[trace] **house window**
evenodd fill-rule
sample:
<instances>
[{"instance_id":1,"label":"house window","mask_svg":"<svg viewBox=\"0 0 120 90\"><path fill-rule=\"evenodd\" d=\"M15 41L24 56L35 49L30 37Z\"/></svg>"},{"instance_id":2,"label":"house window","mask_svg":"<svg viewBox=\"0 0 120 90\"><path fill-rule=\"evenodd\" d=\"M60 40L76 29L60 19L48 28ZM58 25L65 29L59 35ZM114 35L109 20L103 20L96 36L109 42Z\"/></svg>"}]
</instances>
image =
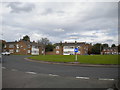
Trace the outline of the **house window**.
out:
<instances>
[{"instance_id":1,"label":"house window","mask_svg":"<svg viewBox=\"0 0 120 90\"><path fill-rule=\"evenodd\" d=\"M64 46L64 49L68 49L68 46Z\"/></svg>"},{"instance_id":2,"label":"house window","mask_svg":"<svg viewBox=\"0 0 120 90\"><path fill-rule=\"evenodd\" d=\"M80 54L80 51L78 51L77 54Z\"/></svg>"},{"instance_id":3,"label":"house window","mask_svg":"<svg viewBox=\"0 0 120 90\"><path fill-rule=\"evenodd\" d=\"M37 48L34 46L32 46L32 48Z\"/></svg>"},{"instance_id":4,"label":"house window","mask_svg":"<svg viewBox=\"0 0 120 90\"><path fill-rule=\"evenodd\" d=\"M56 54L59 54L59 51L56 51Z\"/></svg>"},{"instance_id":5,"label":"house window","mask_svg":"<svg viewBox=\"0 0 120 90\"><path fill-rule=\"evenodd\" d=\"M86 50L88 50L88 47L86 47Z\"/></svg>"},{"instance_id":6,"label":"house window","mask_svg":"<svg viewBox=\"0 0 120 90\"><path fill-rule=\"evenodd\" d=\"M28 50L28 53L30 53L30 50Z\"/></svg>"},{"instance_id":7,"label":"house window","mask_svg":"<svg viewBox=\"0 0 120 90\"><path fill-rule=\"evenodd\" d=\"M6 48L6 45L3 47Z\"/></svg>"},{"instance_id":8,"label":"house window","mask_svg":"<svg viewBox=\"0 0 120 90\"><path fill-rule=\"evenodd\" d=\"M10 44L12 45L9 45L9 48L14 48L14 45Z\"/></svg>"},{"instance_id":9,"label":"house window","mask_svg":"<svg viewBox=\"0 0 120 90\"><path fill-rule=\"evenodd\" d=\"M73 49L74 49L74 46L71 46L68 48Z\"/></svg>"},{"instance_id":10,"label":"house window","mask_svg":"<svg viewBox=\"0 0 120 90\"><path fill-rule=\"evenodd\" d=\"M19 45L17 43L16 47L19 48Z\"/></svg>"},{"instance_id":11,"label":"house window","mask_svg":"<svg viewBox=\"0 0 120 90\"><path fill-rule=\"evenodd\" d=\"M17 50L16 48L16 52L19 52L18 48Z\"/></svg>"},{"instance_id":12,"label":"house window","mask_svg":"<svg viewBox=\"0 0 120 90\"><path fill-rule=\"evenodd\" d=\"M38 46L34 47L38 49Z\"/></svg>"},{"instance_id":13,"label":"house window","mask_svg":"<svg viewBox=\"0 0 120 90\"><path fill-rule=\"evenodd\" d=\"M28 45L28 48L30 48L30 45Z\"/></svg>"},{"instance_id":14,"label":"house window","mask_svg":"<svg viewBox=\"0 0 120 90\"><path fill-rule=\"evenodd\" d=\"M42 51L42 55L44 52L45 51Z\"/></svg>"},{"instance_id":15,"label":"house window","mask_svg":"<svg viewBox=\"0 0 120 90\"><path fill-rule=\"evenodd\" d=\"M56 49L59 49L59 46L56 46Z\"/></svg>"},{"instance_id":16,"label":"house window","mask_svg":"<svg viewBox=\"0 0 120 90\"><path fill-rule=\"evenodd\" d=\"M15 51L12 49L10 49L9 52L12 53Z\"/></svg>"}]
</instances>

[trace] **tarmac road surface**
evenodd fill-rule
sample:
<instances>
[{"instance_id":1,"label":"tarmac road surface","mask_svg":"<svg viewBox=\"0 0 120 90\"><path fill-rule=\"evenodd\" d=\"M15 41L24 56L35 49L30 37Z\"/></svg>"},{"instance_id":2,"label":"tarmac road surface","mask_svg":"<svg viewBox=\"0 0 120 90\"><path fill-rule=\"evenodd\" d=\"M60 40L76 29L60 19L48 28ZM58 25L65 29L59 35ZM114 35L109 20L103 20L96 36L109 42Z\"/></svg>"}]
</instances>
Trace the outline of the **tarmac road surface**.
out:
<instances>
[{"instance_id":1,"label":"tarmac road surface","mask_svg":"<svg viewBox=\"0 0 120 90\"><path fill-rule=\"evenodd\" d=\"M3 88L19 88L17 87L24 88L108 88L113 87L113 85L117 82L118 76L118 68L114 68L110 67L111 68L105 67L85 67L74 65L75 66L70 65L52 64L43 63L33 62L25 60L24 59L25 57L29 57L30 56L20 55L11 55L9 56L4 56L3 58L4 62L2 66L3 72Z\"/></svg>"}]
</instances>

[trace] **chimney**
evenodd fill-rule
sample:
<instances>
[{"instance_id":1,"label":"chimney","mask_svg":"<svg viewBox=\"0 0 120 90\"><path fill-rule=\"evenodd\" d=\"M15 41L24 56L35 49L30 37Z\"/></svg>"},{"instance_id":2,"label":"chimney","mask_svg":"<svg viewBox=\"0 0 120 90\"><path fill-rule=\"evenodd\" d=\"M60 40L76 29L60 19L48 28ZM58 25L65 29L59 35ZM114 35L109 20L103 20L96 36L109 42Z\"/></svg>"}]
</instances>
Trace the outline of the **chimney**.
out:
<instances>
[{"instance_id":1,"label":"chimney","mask_svg":"<svg viewBox=\"0 0 120 90\"><path fill-rule=\"evenodd\" d=\"M62 45L62 41L60 41L60 45Z\"/></svg>"},{"instance_id":2,"label":"chimney","mask_svg":"<svg viewBox=\"0 0 120 90\"><path fill-rule=\"evenodd\" d=\"M77 42L78 41L75 41L75 45Z\"/></svg>"},{"instance_id":3,"label":"chimney","mask_svg":"<svg viewBox=\"0 0 120 90\"><path fill-rule=\"evenodd\" d=\"M35 41L32 42L35 43Z\"/></svg>"}]
</instances>

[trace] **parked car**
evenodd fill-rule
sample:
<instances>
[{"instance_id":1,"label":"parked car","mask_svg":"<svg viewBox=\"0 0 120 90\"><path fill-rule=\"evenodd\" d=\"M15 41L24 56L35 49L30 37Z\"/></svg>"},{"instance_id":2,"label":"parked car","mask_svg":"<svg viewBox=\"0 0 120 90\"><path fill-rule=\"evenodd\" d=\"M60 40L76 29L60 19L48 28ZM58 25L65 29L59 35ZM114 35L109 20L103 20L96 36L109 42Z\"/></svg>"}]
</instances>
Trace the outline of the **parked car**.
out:
<instances>
[{"instance_id":1,"label":"parked car","mask_svg":"<svg viewBox=\"0 0 120 90\"><path fill-rule=\"evenodd\" d=\"M2 52L2 55L10 55L10 52Z\"/></svg>"}]
</instances>

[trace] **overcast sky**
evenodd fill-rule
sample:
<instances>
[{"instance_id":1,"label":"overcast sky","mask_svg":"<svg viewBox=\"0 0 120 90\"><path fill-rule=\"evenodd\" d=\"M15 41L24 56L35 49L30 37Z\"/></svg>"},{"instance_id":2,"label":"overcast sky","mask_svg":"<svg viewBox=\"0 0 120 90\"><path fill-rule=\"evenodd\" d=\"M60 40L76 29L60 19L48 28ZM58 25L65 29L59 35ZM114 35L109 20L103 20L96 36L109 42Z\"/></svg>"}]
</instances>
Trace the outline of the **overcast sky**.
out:
<instances>
[{"instance_id":1,"label":"overcast sky","mask_svg":"<svg viewBox=\"0 0 120 90\"><path fill-rule=\"evenodd\" d=\"M70 42L75 40L75 37L77 41L91 43L107 43L111 44L113 43L117 44L118 42L118 3L116 2L80 2L74 3L76 2L30 2L5 2L7 3L2 3L2 11L0 11L0 15L2 15L2 26L3 39L7 41L13 41L18 40L24 36L25 35L29 35L31 39L31 41L35 40L36 41L42 38L43 37L47 37L50 41L54 43L62 41L68 41Z\"/></svg>"}]
</instances>

